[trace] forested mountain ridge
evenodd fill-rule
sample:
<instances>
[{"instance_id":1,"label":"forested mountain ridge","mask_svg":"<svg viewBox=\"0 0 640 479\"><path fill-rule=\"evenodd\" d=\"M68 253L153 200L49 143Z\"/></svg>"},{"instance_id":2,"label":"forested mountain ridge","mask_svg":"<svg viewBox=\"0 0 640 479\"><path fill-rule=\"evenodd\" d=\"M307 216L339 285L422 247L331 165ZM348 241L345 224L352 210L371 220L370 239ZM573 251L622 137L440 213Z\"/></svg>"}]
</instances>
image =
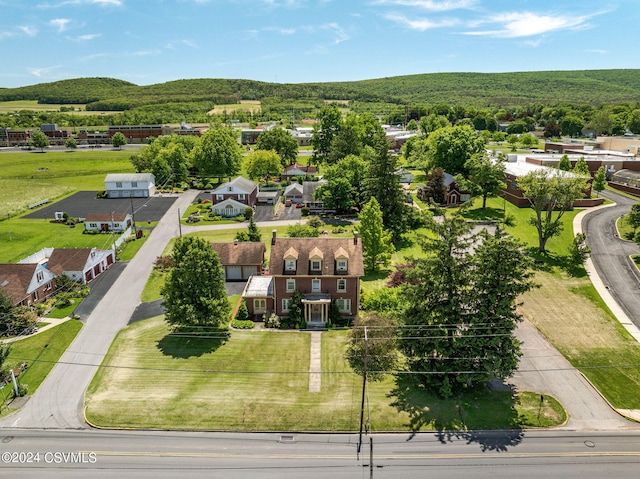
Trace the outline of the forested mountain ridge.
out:
<instances>
[{"instance_id":1,"label":"forested mountain ridge","mask_svg":"<svg viewBox=\"0 0 640 479\"><path fill-rule=\"evenodd\" d=\"M0 88L0 101L23 100L36 100L41 103L86 104L88 110L127 110L152 105L179 103L204 109L216 104L236 103L241 100L261 100L272 98L283 100L341 100L403 104L417 103L430 104L470 105L499 108L530 103L566 103L595 105L617 103L640 102L640 69L617 69L610 70L548 71L500 73L436 73L411 75L356 81L342 82L283 84L234 79L188 79L144 86L140 86L122 80L107 78L81 78L14 88Z\"/></svg>"}]
</instances>

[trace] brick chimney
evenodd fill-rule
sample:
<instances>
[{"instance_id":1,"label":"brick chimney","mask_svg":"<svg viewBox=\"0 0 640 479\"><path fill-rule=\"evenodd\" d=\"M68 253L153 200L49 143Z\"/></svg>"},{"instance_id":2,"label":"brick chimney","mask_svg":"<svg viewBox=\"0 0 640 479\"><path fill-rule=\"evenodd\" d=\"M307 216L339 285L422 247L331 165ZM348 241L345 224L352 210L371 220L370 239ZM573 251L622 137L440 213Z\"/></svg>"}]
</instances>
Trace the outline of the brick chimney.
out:
<instances>
[{"instance_id":1,"label":"brick chimney","mask_svg":"<svg viewBox=\"0 0 640 479\"><path fill-rule=\"evenodd\" d=\"M273 228L272 233L271 245L275 245L276 239L276 229L274 229Z\"/></svg>"},{"instance_id":2,"label":"brick chimney","mask_svg":"<svg viewBox=\"0 0 640 479\"><path fill-rule=\"evenodd\" d=\"M354 241L354 245L357 245L358 243L358 233L355 229L353 232L354 236L353 241Z\"/></svg>"}]
</instances>

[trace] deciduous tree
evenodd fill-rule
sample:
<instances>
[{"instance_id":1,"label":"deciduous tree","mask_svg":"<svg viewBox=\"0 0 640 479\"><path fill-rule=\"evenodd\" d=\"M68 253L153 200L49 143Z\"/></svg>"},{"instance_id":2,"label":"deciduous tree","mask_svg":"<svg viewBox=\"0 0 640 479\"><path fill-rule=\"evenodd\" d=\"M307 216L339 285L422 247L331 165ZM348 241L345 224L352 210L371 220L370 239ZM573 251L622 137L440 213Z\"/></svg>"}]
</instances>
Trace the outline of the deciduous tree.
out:
<instances>
[{"instance_id":1,"label":"deciduous tree","mask_svg":"<svg viewBox=\"0 0 640 479\"><path fill-rule=\"evenodd\" d=\"M35 147L40 149L42 151L49 146L49 139L41 130L35 130L31 135L30 143Z\"/></svg>"},{"instance_id":2,"label":"deciduous tree","mask_svg":"<svg viewBox=\"0 0 640 479\"><path fill-rule=\"evenodd\" d=\"M605 171L604 166L600 166L594 175L592 187L598 194L605 189L607 184Z\"/></svg>"},{"instance_id":3,"label":"deciduous tree","mask_svg":"<svg viewBox=\"0 0 640 479\"><path fill-rule=\"evenodd\" d=\"M216 176L220 177L236 175L240 170L242 155L242 151L240 145L238 144L235 132L231 129L226 127L218 127L210 129L202 135L198 143L191 152L193 164L200 175L207 176Z\"/></svg>"},{"instance_id":4,"label":"deciduous tree","mask_svg":"<svg viewBox=\"0 0 640 479\"><path fill-rule=\"evenodd\" d=\"M249 154L247 159L246 170L250 179L255 180L263 180L266 182L269 176L279 176L282 170L282 167L280 157L275 150L255 150Z\"/></svg>"},{"instance_id":5,"label":"deciduous tree","mask_svg":"<svg viewBox=\"0 0 640 479\"><path fill-rule=\"evenodd\" d=\"M125 136L122 132L116 132L113 136L111 140L112 145L116 148L120 148L125 145L127 144L127 140Z\"/></svg>"},{"instance_id":6,"label":"deciduous tree","mask_svg":"<svg viewBox=\"0 0 640 479\"><path fill-rule=\"evenodd\" d=\"M314 148L313 159L315 163L323 163L327 161L330 153L332 141L339 131L342 125L342 116L337 106L332 104L323 107L316 117L318 121L314 127L313 135L311 142Z\"/></svg>"},{"instance_id":7,"label":"deciduous tree","mask_svg":"<svg viewBox=\"0 0 640 479\"><path fill-rule=\"evenodd\" d=\"M483 201L482 208L486 208L486 201L488 197L493 197L497 196L498 192L506 187L505 178L505 171L504 160L501 158L493 159L485 152L472 156L464 166L469 172L467 182L462 182L462 187L470 186L473 193L482 196Z\"/></svg>"},{"instance_id":8,"label":"deciduous tree","mask_svg":"<svg viewBox=\"0 0 640 479\"><path fill-rule=\"evenodd\" d=\"M442 128L435 131L427 138L427 147L426 152L428 170L437 167L441 167L446 172L453 175L460 174L466 175L468 173L464 164L475 154L480 153L484 150L484 142L478 136L473 128L467 125Z\"/></svg>"},{"instance_id":9,"label":"deciduous tree","mask_svg":"<svg viewBox=\"0 0 640 479\"><path fill-rule=\"evenodd\" d=\"M230 308L224 284L223 271L217 254L208 242L203 239L192 236L185 236L177 240L172 251L174 266L168 274L162 292L166 309L165 320L175 330L183 329L198 332L204 327L218 327L226 325L230 319Z\"/></svg>"},{"instance_id":10,"label":"deciduous tree","mask_svg":"<svg viewBox=\"0 0 640 479\"><path fill-rule=\"evenodd\" d=\"M399 354L397 348L397 326L390 316L372 312L360 317L356 318L349 333L348 345L345 351L345 357L353 370L358 374L363 375L366 366L368 381L381 381L389 373L396 369L399 362Z\"/></svg>"},{"instance_id":11,"label":"deciduous tree","mask_svg":"<svg viewBox=\"0 0 640 479\"><path fill-rule=\"evenodd\" d=\"M548 170L540 169L519 178L517 182L524 195L529 201L534 213L530 220L530 224L534 226L538 233L539 244L538 248L540 252L545 252L548 239L558 235L563 230L562 219L565 212L572 209L574 201L584 196L584 191L587 186L587 179L583 176L559 170L552 170L558 173L553 173Z\"/></svg>"},{"instance_id":12,"label":"deciduous tree","mask_svg":"<svg viewBox=\"0 0 640 479\"><path fill-rule=\"evenodd\" d=\"M298 151L298 144L295 138L287 131L281 128L277 127L262 132L258 137L256 147L259 150L273 150L277 152L281 159L284 166L293 164L296 160Z\"/></svg>"},{"instance_id":13,"label":"deciduous tree","mask_svg":"<svg viewBox=\"0 0 640 479\"><path fill-rule=\"evenodd\" d=\"M588 166L584 157L580 157L576 163L574 168L572 171L576 174L580 175L589 176L590 178L590 172Z\"/></svg>"}]
</instances>

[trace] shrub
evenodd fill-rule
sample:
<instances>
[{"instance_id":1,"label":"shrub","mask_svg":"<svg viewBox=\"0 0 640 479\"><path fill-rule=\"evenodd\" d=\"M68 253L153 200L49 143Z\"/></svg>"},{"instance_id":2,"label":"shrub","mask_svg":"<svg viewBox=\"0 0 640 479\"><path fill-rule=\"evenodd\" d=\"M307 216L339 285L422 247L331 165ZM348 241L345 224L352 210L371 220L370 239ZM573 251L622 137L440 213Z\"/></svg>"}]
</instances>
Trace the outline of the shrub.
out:
<instances>
[{"instance_id":1,"label":"shrub","mask_svg":"<svg viewBox=\"0 0 640 479\"><path fill-rule=\"evenodd\" d=\"M237 321L245 321L249 320L249 313L246 304L247 303L243 300L242 300L239 307L235 317L236 322Z\"/></svg>"},{"instance_id":2,"label":"shrub","mask_svg":"<svg viewBox=\"0 0 640 479\"><path fill-rule=\"evenodd\" d=\"M244 219L248 221L249 220L253 217L253 209L252 207L248 207L244 209L243 213Z\"/></svg>"},{"instance_id":3,"label":"shrub","mask_svg":"<svg viewBox=\"0 0 640 479\"><path fill-rule=\"evenodd\" d=\"M376 311L382 313L390 312L399 308L399 292L398 288L382 288L362 294L361 301L361 309L368 311Z\"/></svg>"},{"instance_id":4,"label":"shrub","mask_svg":"<svg viewBox=\"0 0 640 479\"><path fill-rule=\"evenodd\" d=\"M324 221L318 216L310 216L307 221L307 225L317 229L323 228L325 225Z\"/></svg>"},{"instance_id":5,"label":"shrub","mask_svg":"<svg viewBox=\"0 0 640 479\"><path fill-rule=\"evenodd\" d=\"M330 231L334 234L338 234L343 233L346 231L346 228L342 226L339 225L335 227Z\"/></svg>"},{"instance_id":6,"label":"shrub","mask_svg":"<svg viewBox=\"0 0 640 479\"><path fill-rule=\"evenodd\" d=\"M273 313L266 319L265 326L268 328L276 328L276 329L280 328L281 324L280 318L274 313Z\"/></svg>"},{"instance_id":7,"label":"shrub","mask_svg":"<svg viewBox=\"0 0 640 479\"><path fill-rule=\"evenodd\" d=\"M250 320L245 320L243 321L235 319L231 322L231 327L235 329L252 329L256 326L254 322Z\"/></svg>"},{"instance_id":8,"label":"shrub","mask_svg":"<svg viewBox=\"0 0 640 479\"><path fill-rule=\"evenodd\" d=\"M310 209L309 207L305 206L301 208L301 215L305 217L309 215Z\"/></svg>"},{"instance_id":9,"label":"shrub","mask_svg":"<svg viewBox=\"0 0 640 479\"><path fill-rule=\"evenodd\" d=\"M172 256L170 255L166 255L162 256L158 256L154 264L154 268L160 270L160 271L164 271L168 270L174 266L174 261Z\"/></svg>"}]
</instances>

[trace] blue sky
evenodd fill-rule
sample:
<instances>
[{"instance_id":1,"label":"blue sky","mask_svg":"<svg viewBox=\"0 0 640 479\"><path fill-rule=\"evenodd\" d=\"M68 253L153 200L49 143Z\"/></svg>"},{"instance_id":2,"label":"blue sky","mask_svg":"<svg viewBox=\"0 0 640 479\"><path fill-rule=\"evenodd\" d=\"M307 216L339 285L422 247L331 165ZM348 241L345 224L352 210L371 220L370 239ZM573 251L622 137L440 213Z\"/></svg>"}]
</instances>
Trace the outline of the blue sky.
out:
<instances>
[{"instance_id":1,"label":"blue sky","mask_svg":"<svg viewBox=\"0 0 640 479\"><path fill-rule=\"evenodd\" d=\"M0 87L13 87L77 77L113 77L144 85L184 78L238 78L284 83L358 80L419 73L448 72L493 72L622 68L639 68L637 49L640 41L640 2L636 0L605 2L598 0L529 0L201 0L0 0Z\"/></svg>"}]
</instances>

